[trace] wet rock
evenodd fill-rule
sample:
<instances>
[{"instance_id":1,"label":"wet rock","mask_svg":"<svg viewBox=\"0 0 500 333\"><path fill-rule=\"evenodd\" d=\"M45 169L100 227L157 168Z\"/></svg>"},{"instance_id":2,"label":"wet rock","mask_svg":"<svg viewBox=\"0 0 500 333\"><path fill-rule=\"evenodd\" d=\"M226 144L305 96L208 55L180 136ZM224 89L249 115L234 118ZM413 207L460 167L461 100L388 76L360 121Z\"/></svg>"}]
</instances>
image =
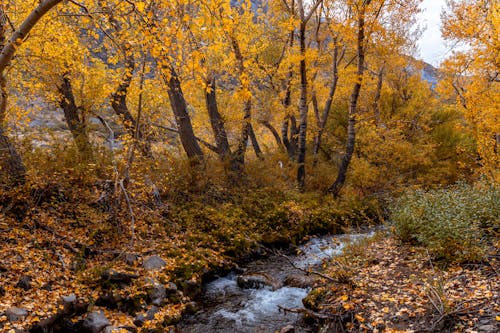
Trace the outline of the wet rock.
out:
<instances>
[{"instance_id":1,"label":"wet rock","mask_svg":"<svg viewBox=\"0 0 500 333\"><path fill-rule=\"evenodd\" d=\"M24 289L26 291L30 289L31 289L31 276L27 275L23 275L17 283L16 286L18 288Z\"/></svg>"},{"instance_id":2,"label":"wet rock","mask_svg":"<svg viewBox=\"0 0 500 333\"><path fill-rule=\"evenodd\" d=\"M284 327L280 330L280 333L295 333L295 329L294 326L290 325L288 325Z\"/></svg>"},{"instance_id":3,"label":"wet rock","mask_svg":"<svg viewBox=\"0 0 500 333\"><path fill-rule=\"evenodd\" d=\"M137 279L140 275L123 272L119 272L111 269L106 271L101 275L101 279L104 281L108 281L115 284L129 284L133 281L131 280Z\"/></svg>"},{"instance_id":4,"label":"wet rock","mask_svg":"<svg viewBox=\"0 0 500 333\"><path fill-rule=\"evenodd\" d=\"M152 306L145 314L141 314L137 315L133 322L135 326L140 327L142 327L146 321L148 321L154 319L154 315L161 310L156 306Z\"/></svg>"},{"instance_id":5,"label":"wet rock","mask_svg":"<svg viewBox=\"0 0 500 333\"><path fill-rule=\"evenodd\" d=\"M237 283L240 288L247 289L259 289L268 286L275 290L281 288L281 284L275 279L269 275L265 273L245 273L237 277Z\"/></svg>"},{"instance_id":6,"label":"wet rock","mask_svg":"<svg viewBox=\"0 0 500 333\"><path fill-rule=\"evenodd\" d=\"M133 254L127 253L124 257L124 261L127 265L132 266L134 266L137 261L138 261L139 257L137 254Z\"/></svg>"},{"instance_id":7,"label":"wet rock","mask_svg":"<svg viewBox=\"0 0 500 333\"><path fill-rule=\"evenodd\" d=\"M199 309L199 307L197 303L195 302L190 302L186 304L185 312L188 314L192 314L196 313Z\"/></svg>"},{"instance_id":8,"label":"wet rock","mask_svg":"<svg viewBox=\"0 0 500 333\"><path fill-rule=\"evenodd\" d=\"M193 280L188 280L184 282L184 286L182 290L183 294L188 297L192 299L196 297L200 294L202 290L202 286L200 282Z\"/></svg>"},{"instance_id":9,"label":"wet rock","mask_svg":"<svg viewBox=\"0 0 500 333\"><path fill-rule=\"evenodd\" d=\"M152 305L161 306L165 300L167 296L166 287L162 284L157 282L153 282L153 284L149 286L148 290L147 288L148 297Z\"/></svg>"},{"instance_id":10,"label":"wet rock","mask_svg":"<svg viewBox=\"0 0 500 333\"><path fill-rule=\"evenodd\" d=\"M28 311L25 309L16 307L12 307L8 309L4 313L10 322L15 322L23 320L27 315L28 317Z\"/></svg>"},{"instance_id":11,"label":"wet rock","mask_svg":"<svg viewBox=\"0 0 500 333\"><path fill-rule=\"evenodd\" d=\"M82 324L82 327L85 332L92 333L101 333L104 329L105 327L110 326L110 322L109 321L105 316L103 312L99 311L100 312L93 312L89 314Z\"/></svg>"},{"instance_id":12,"label":"wet rock","mask_svg":"<svg viewBox=\"0 0 500 333\"><path fill-rule=\"evenodd\" d=\"M144 268L149 271L161 270L162 269L166 266L166 262L160 257L156 255L148 257L144 260L143 265Z\"/></svg>"},{"instance_id":13,"label":"wet rock","mask_svg":"<svg viewBox=\"0 0 500 333\"><path fill-rule=\"evenodd\" d=\"M315 279L309 276L298 274L294 274L287 276L285 280L284 281L284 285L286 286L299 288L303 288L303 289L311 287L314 285Z\"/></svg>"}]
</instances>

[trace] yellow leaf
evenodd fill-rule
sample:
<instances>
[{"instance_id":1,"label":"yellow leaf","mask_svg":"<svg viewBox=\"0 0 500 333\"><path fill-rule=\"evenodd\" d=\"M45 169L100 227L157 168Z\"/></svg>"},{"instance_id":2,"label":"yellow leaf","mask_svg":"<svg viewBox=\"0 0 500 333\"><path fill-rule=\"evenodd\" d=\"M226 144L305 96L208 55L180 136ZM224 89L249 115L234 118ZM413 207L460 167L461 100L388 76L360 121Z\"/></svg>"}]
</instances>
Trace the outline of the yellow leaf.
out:
<instances>
[{"instance_id":1,"label":"yellow leaf","mask_svg":"<svg viewBox=\"0 0 500 333\"><path fill-rule=\"evenodd\" d=\"M347 296L349 295L345 295L341 296L341 298L342 301L347 301L349 297Z\"/></svg>"}]
</instances>

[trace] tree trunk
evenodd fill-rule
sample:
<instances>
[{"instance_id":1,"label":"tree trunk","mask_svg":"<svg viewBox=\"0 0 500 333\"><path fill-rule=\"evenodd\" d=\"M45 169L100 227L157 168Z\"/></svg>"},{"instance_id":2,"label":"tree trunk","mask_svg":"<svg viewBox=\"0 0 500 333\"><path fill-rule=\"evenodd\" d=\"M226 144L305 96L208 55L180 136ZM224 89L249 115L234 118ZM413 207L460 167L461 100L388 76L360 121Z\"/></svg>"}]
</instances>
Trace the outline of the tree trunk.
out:
<instances>
[{"instance_id":1,"label":"tree trunk","mask_svg":"<svg viewBox=\"0 0 500 333\"><path fill-rule=\"evenodd\" d=\"M9 183L13 185L24 183L25 179L26 171L25 167L19 154L5 133L7 101L8 99L7 82L2 70L0 73L0 166L1 180ZM3 3L0 7L0 46L4 51L6 40L7 20L4 12Z\"/></svg>"},{"instance_id":2,"label":"tree trunk","mask_svg":"<svg viewBox=\"0 0 500 333\"><path fill-rule=\"evenodd\" d=\"M357 105L361 89L364 71L365 49L365 20L364 22L366 6L370 4L370 0L365 0L358 15L357 53L357 78L353 88L352 93L350 98L348 127L347 132L346 152L343 158L335 181L332 185L329 190L335 198L338 196L340 191L345 183L347 171L354 152L356 135L355 129L356 123Z\"/></svg>"},{"instance_id":3,"label":"tree trunk","mask_svg":"<svg viewBox=\"0 0 500 333\"><path fill-rule=\"evenodd\" d=\"M267 121L263 121L260 123L270 130L269 131L272 133L272 134L275 139L279 149L283 151L283 143L280 136L278 132L274 127L274 126Z\"/></svg>"},{"instance_id":4,"label":"tree trunk","mask_svg":"<svg viewBox=\"0 0 500 333\"><path fill-rule=\"evenodd\" d=\"M166 79L167 85L167 91L169 96L171 107L175 117L182 145L189 159L196 163L197 163L204 159L204 155L194 133L190 117L188 113L187 104L184 97L179 78L173 67L169 66L167 69L169 73Z\"/></svg>"},{"instance_id":5,"label":"tree trunk","mask_svg":"<svg viewBox=\"0 0 500 333\"><path fill-rule=\"evenodd\" d=\"M328 118L333 100L336 90L338 82L339 77L338 72L338 57L339 59L338 50L339 52L338 45L335 45L334 49L333 60L333 79L330 88L329 94L327 99L322 113L318 123L318 131L314 139L313 152L314 164L318 163L317 162L317 157L321 144L322 137Z\"/></svg>"},{"instance_id":6,"label":"tree trunk","mask_svg":"<svg viewBox=\"0 0 500 333\"><path fill-rule=\"evenodd\" d=\"M111 95L111 105L116 114L122 118L124 127L134 140L138 140L140 150L143 156L148 157L152 157L151 144L144 134L144 127L137 124L136 120L131 113L127 104L127 98L128 90L132 81L134 69L135 69L135 61L132 55L126 55L131 51L125 48L125 71L121 81L115 92Z\"/></svg>"},{"instance_id":7,"label":"tree trunk","mask_svg":"<svg viewBox=\"0 0 500 333\"><path fill-rule=\"evenodd\" d=\"M383 82L384 68L382 67L378 73L377 76L377 83L374 100L373 104L375 123L377 127L380 125L381 118L380 111L380 103L381 93Z\"/></svg>"},{"instance_id":8,"label":"tree trunk","mask_svg":"<svg viewBox=\"0 0 500 333\"><path fill-rule=\"evenodd\" d=\"M234 172L235 171L239 173L243 171L245 160L245 155L247 148L251 127L251 114L252 102L250 97L247 97L244 102L243 113L243 123L240 138L237 149L233 155L233 159L235 168ZM234 37L231 37L231 41L234 54L237 62L237 66L240 78L241 89L245 90L250 91L250 86L249 88L248 83L243 81L242 78L245 74L246 70L244 64L244 59L241 50L237 41Z\"/></svg>"},{"instance_id":9,"label":"tree trunk","mask_svg":"<svg viewBox=\"0 0 500 333\"><path fill-rule=\"evenodd\" d=\"M92 161L93 158L92 149L88 136L85 122L82 115L80 115L79 108L76 104L72 88L71 82L67 75L63 75L61 84L58 89L60 94L61 94L59 104L63 110L66 122L73 137L78 150L83 161Z\"/></svg>"},{"instance_id":10,"label":"tree trunk","mask_svg":"<svg viewBox=\"0 0 500 333\"><path fill-rule=\"evenodd\" d=\"M3 73L17 50L31 30L37 23L47 12L58 4L64 0L45 0L40 2L36 8L32 11L19 27L12 35L6 45L4 45L0 53L0 73Z\"/></svg>"},{"instance_id":11,"label":"tree trunk","mask_svg":"<svg viewBox=\"0 0 500 333\"><path fill-rule=\"evenodd\" d=\"M299 127L299 135L298 139L299 141L298 148L299 148L297 156L298 167L297 176L297 181L299 190L303 190L305 185L305 178L306 174L305 167L306 147L307 141L307 122L308 112L307 89L307 82L306 59L305 60L306 52L305 33L306 27L306 23L302 21L300 28L300 52L301 56L300 65L300 85L301 93L299 105L300 120Z\"/></svg>"},{"instance_id":12,"label":"tree trunk","mask_svg":"<svg viewBox=\"0 0 500 333\"><path fill-rule=\"evenodd\" d=\"M257 139L252 125L250 123L249 128L249 134L256 156L261 160L263 160L264 159L263 154Z\"/></svg>"},{"instance_id":13,"label":"tree trunk","mask_svg":"<svg viewBox=\"0 0 500 333\"><path fill-rule=\"evenodd\" d=\"M222 161L228 160L231 156L231 152L228 140L227 135L222 117L219 111L216 96L216 80L213 76L208 79L207 88L205 92L205 97L207 108L208 113L211 125L215 138L218 154Z\"/></svg>"}]
</instances>

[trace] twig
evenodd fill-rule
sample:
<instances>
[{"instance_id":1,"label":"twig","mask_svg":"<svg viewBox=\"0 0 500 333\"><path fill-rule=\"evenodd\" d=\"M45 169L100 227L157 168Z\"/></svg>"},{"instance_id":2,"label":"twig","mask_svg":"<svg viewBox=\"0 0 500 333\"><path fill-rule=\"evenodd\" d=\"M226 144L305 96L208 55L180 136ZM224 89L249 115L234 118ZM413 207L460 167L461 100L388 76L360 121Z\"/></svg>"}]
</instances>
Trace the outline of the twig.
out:
<instances>
[{"instance_id":1,"label":"twig","mask_svg":"<svg viewBox=\"0 0 500 333\"><path fill-rule=\"evenodd\" d=\"M308 275L316 275L325 279L331 282L337 283L341 283L340 281L327 275L317 271L302 268L296 265L289 257L284 254L279 252L274 252L279 256L280 256L284 258L289 262L292 267L307 274Z\"/></svg>"},{"instance_id":2,"label":"twig","mask_svg":"<svg viewBox=\"0 0 500 333\"><path fill-rule=\"evenodd\" d=\"M278 305L279 310L284 312L286 314L287 312L291 313L306 314L311 317L317 319L334 319L338 318L338 315L332 315L320 313L315 312L311 310L303 308L286 308L282 306Z\"/></svg>"},{"instance_id":3,"label":"twig","mask_svg":"<svg viewBox=\"0 0 500 333\"><path fill-rule=\"evenodd\" d=\"M134 243L135 237L135 217L129 196L126 190L122 179L118 182L123 193L129 210L129 214L131 219L131 246L132 248Z\"/></svg>"}]
</instances>

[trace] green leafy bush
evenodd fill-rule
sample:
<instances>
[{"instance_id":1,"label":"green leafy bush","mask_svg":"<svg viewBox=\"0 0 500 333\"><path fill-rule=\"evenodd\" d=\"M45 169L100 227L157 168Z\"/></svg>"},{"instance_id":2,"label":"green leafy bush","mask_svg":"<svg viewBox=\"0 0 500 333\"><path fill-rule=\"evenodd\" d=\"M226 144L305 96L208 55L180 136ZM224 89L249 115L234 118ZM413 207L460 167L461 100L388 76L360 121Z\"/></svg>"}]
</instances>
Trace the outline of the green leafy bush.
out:
<instances>
[{"instance_id":1,"label":"green leafy bush","mask_svg":"<svg viewBox=\"0 0 500 333\"><path fill-rule=\"evenodd\" d=\"M447 189L439 189L428 191L411 191L406 193L391 205L391 219L396 234L402 241L426 246L432 255L436 258L452 262L478 261L483 257L487 247L488 239L498 235L500 227L500 189L496 186L490 184L480 183L473 186L463 183L459 183Z\"/></svg>"}]
</instances>

